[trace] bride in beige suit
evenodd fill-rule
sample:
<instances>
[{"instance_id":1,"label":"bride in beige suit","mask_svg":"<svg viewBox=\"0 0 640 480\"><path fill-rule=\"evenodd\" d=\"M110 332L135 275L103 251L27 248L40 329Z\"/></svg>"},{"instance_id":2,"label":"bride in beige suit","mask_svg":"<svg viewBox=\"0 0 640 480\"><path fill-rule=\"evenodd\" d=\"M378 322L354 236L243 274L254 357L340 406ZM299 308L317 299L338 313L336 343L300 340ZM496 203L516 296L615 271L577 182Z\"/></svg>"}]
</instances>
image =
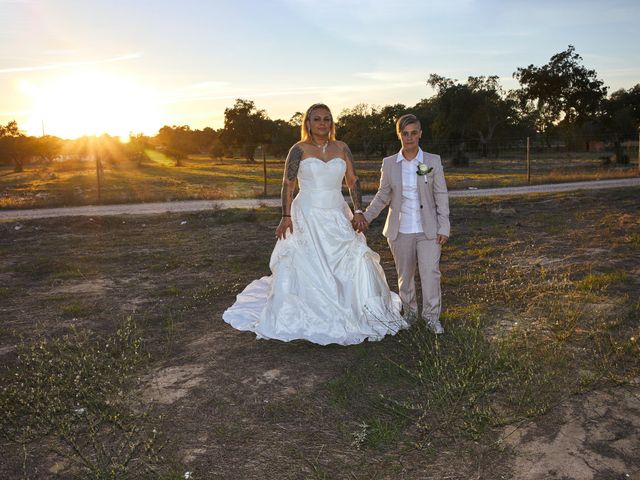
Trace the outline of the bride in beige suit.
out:
<instances>
[{"instance_id":1,"label":"bride in beige suit","mask_svg":"<svg viewBox=\"0 0 640 480\"><path fill-rule=\"evenodd\" d=\"M399 294L402 301L405 317L417 316L418 310L415 285L416 265L420 274L423 301L422 316L431 330L437 334L445 332L439 320L441 309L441 296L439 263L442 245L448 241L450 230L448 193L440 156L422 151L418 145L422 132L418 118L410 113L397 120L396 130L402 145L400 152L383 160L379 189L362 217L357 215L353 221L353 227L360 231L367 228L369 223L376 218L388 204L389 210L382 234L387 238L397 268Z\"/></svg>"}]
</instances>

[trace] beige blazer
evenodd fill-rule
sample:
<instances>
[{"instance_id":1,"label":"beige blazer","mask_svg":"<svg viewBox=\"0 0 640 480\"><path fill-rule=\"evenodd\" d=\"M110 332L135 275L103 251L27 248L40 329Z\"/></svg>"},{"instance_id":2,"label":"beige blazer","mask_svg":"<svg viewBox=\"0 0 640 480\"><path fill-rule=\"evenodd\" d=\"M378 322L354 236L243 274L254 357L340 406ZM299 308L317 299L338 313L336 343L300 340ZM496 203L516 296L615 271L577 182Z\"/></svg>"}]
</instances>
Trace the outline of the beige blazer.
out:
<instances>
[{"instance_id":1,"label":"beige blazer","mask_svg":"<svg viewBox=\"0 0 640 480\"><path fill-rule=\"evenodd\" d=\"M450 236L449 207L448 193L441 160L439 155L423 152L424 163L429 167L434 167L431 172L423 176L418 176L418 185L422 224L426 237L430 239L436 238L437 234ZM390 240L395 240L399 231L401 206L402 202L402 164L397 161L397 154L383 159L379 189L364 213L365 218L370 224L388 204L389 210L382 234Z\"/></svg>"}]
</instances>

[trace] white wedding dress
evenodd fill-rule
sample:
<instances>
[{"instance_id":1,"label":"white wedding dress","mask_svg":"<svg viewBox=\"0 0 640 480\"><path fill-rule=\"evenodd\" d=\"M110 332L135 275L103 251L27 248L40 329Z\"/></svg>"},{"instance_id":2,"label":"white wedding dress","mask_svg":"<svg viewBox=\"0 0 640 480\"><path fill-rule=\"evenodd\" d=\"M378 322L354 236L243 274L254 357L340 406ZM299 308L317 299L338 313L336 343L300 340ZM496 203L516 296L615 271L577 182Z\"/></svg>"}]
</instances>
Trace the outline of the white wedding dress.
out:
<instances>
[{"instance_id":1,"label":"white wedding dress","mask_svg":"<svg viewBox=\"0 0 640 480\"><path fill-rule=\"evenodd\" d=\"M378 255L367 246L364 235L354 232L351 223L352 214L341 192L342 182L346 169L346 162L339 157L326 162L314 157L301 160L298 173L299 192L292 204L293 235L288 230L286 239L278 240L270 259L271 275L252 282L237 297L236 303L224 312L223 319L238 330L255 332L258 338L276 339L286 341L301 339L323 345L334 343L345 345L360 343L366 340L379 340L387 334L393 334L409 326L400 315L401 301L397 294L390 291Z\"/></svg>"}]
</instances>

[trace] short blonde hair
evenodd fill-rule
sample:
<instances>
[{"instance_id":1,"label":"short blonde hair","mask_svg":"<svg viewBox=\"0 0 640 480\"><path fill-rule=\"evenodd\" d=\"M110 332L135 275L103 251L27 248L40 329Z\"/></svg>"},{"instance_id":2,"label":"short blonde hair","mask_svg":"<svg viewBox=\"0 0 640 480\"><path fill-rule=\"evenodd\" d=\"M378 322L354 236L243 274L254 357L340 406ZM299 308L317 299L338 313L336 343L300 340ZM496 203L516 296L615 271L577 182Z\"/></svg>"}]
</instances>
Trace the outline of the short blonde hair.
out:
<instances>
[{"instance_id":1,"label":"short blonde hair","mask_svg":"<svg viewBox=\"0 0 640 480\"><path fill-rule=\"evenodd\" d=\"M336 140L335 131L336 131L332 113L328 106L322 103L317 103L310 106L305 113L302 120L301 129L301 141L306 141L310 139L310 129L307 124L312 113L316 110L320 109L324 109L328 111L331 116L331 125L329 135L329 140Z\"/></svg>"},{"instance_id":2,"label":"short blonde hair","mask_svg":"<svg viewBox=\"0 0 640 480\"><path fill-rule=\"evenodd\" d=\"M396 131L399 136L403 129L408 125L415 123L417 123L421 131L421 123L419 119L413 114L405 114L398 119L396 123Z\"/></svg>"}]
</instances>

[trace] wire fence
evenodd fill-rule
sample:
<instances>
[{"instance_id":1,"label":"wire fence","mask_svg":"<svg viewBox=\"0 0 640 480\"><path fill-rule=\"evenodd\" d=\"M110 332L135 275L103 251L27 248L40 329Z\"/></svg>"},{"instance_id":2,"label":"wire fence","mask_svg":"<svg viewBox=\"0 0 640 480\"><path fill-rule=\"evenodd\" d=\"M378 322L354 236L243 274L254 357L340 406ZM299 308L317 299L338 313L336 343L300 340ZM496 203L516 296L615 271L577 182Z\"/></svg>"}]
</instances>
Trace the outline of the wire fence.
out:
<instances>
[{"instance_id":1,"label":"wire fence","mask_svg":"<svg viewBox=\"0 0 640 480\"><path fill-rule=\"evenodd\" d=\"M279 195L285 156L257 148L254 162L247 161L246 152L239 150L217 159L206 153L188 155L179 164L168 154L149 149L143 161L104 159L97 155L74 155L47 162L38 157L26 162L24 172L16 174L10 164L0 168L0 208L18 208L99 203L123 203L146 201L234 198ZM615 137L600 139L574 138L570 141L550 140L542 137L498 139L486 145L476 141L436 143L425 140L422 144L424 150L441 155L447 172L447 183L451 189L482 188L595 180L640 176L638 140L619 141ZM374 192L378 187L382 158L401 149L399 143L389 145L385 152L372 152L366 155L357 149L358 145L350 145L355 155L357 172L364 192Z\"/></svg>"},{"instance_id":2,"label":"wire fence","mask_svg":"<svg viewBox=\"0 0 640 480\"><path fill-rule=\"evenodd\" d=\"M423 146L426 151L439 154L448 165L488 170L526 171L528 162L530 167L539 170L611 167L630 168L638 168L638 161L640 152L638 139L621 141L614 137L602 139L572 137L571 141L551 140L539 137L524 137L504 139L486 144L477 141L430 143Z\"/></svg>"}]
</instances>

